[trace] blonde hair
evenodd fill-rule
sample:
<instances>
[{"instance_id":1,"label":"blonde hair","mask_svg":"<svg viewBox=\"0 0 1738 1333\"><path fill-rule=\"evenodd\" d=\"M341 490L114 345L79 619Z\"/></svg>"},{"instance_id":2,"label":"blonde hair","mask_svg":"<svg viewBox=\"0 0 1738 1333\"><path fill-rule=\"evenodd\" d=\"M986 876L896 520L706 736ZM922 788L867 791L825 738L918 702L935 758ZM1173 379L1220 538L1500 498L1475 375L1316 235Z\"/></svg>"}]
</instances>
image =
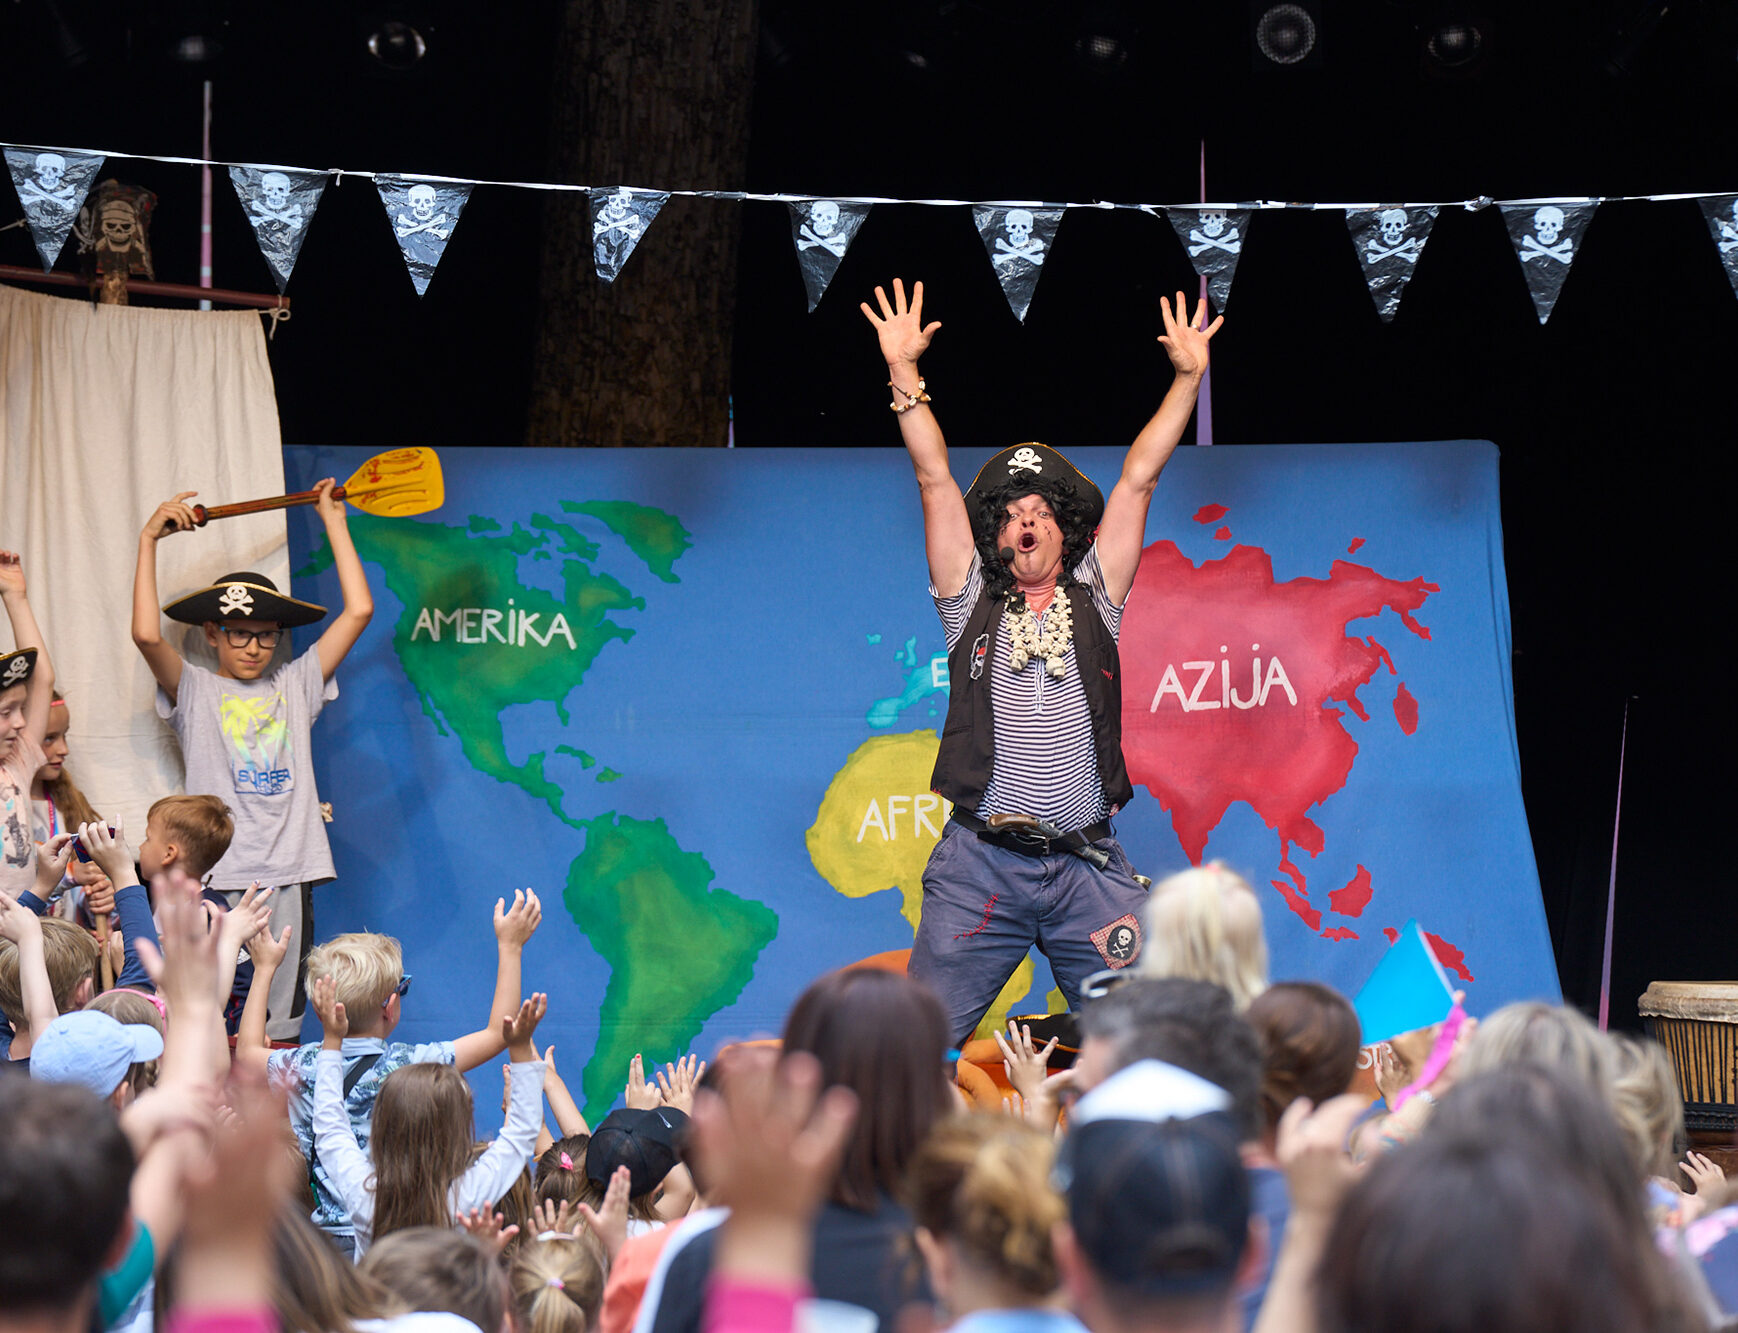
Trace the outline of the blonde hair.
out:
<instances>
[{"instance_id":1,"label":"blonde hair","mask_svg":"<svg viewBox=\"0 0 1738 1333\"><path fill-rule=\"evenodd\" d=\"M131 989L110 989L95 997L85 1008L107 1014L124 1025L142 1025L152 1027L162 1036L166 1026L162 1014L147 996ZM133 1063L126 1077L136 1096L156 1085L159 1069L159 1060Z\"/></svg>"},{"instance_id":2,"label":"blonde hair","mask_svg":"<svg viewBox=\"0 0 1738 1333\"><path fill-rule=\"evenodd\" d=\"M310 950L305 967L305 980L310 988L315 980L328 975L334 979L337 1002L344 1004L352 1025L368 1020L383 1006L403 979L402 945L393 937L369 932L338 935Z\"/></svg>"},{"instance_id":3,"label":"blonde hair","mask_svg":"<svg viewBox=\"0 0 1738 1333\"><path fill-rule=\"evenodd\" d=\"M164 840L176 844L181 854L180 868L193 879L202 879L218 862L227 851L234 835L234 820L229 807L215 795L173 795L159 799L148 809L147 820L157 819Z\"/></svg>"},{"instance_id":4,"label":"blonde hair","mask_svg":"<svg viewBox=\"0 0 1738 1333\"><path fill-rule=\"evenodd\" d=\"M392 1233L372 1244L358 1266L363 1277L377 1283L384 1292L382 1313L389 1317L412 1312L448 1312L470 1321L485 1333L501 1329L509 1304L505 1276L492 1249L464 1232L454 1229L449 1219L444 1225L413 1228Z\"/></svg>"},{"instance_id":5,"label":"blonde hair","mask_svg":"<svg viewBox=\"0 0 1738 1333\"><path fill-rule=\"evenodd\" d=\"M1145 910L1146 935L1137 966L1145 975L1203 980L1217 984L1229 991L1239 1013L1268 987L1268 958L1259 901L1248 882L1217 860L1206 865L1173 874L1154 887Z\"/></svg>"},{"instance_id":6,"label":"blonde hair","mask_svg":"<svg viewBox=\"0 0 1738 1333\"><path fill-rule=\"evenodd\" d=\"M509 1283L517 1333L584 1333L594 1326L601 1307L606 1271L597 1250L584 1240L553 1239L545 1242L530 1242L521 1249L511 1269Z\"/></svg>"},{"instance_id":7,"label":"blonde hair","mask_svg":"<svg viewBox=\"0 0 1738 1333\"><path fill-rule=\"evenodd\" d=\"M908 1170L905 1193L913 1220L938 1239L950 1239L963 1255L1033 1297L1048 1296L1060 1281L1051 1240L1052 1228L1066 1217L1066 1204L1050 1182L1054 1140L1019 1121L1000 1115L979 1113L940 1121L918 1150Z\"/></svg>"},{"instance_id":8,"label":"blonde hair","mask_svg":"<svg viewBox=\"0 0 1738 1333\"><path fill-rule=\"evenodd\" d=\"M73 999L81 981L94 980L100 950L93 937L80 926L52 917L45 917L41 921L46 969L57 1013L64 1014L74 1008ZM10 941L0 941L0 1009L15 1029L28 1025L23 1007L20 971L16 946Z\"/></svg>"},{"instance_id":9,"label":"blonde hair","mask_svg":"<svg viewBox=\"0 0 1738 1333\"><path fill-rule=\"evenodd\" d=\"M1509 1004L1483 1019L1458 1061L1459 1080L1521 1061L1579 1077L1602 1100L1608 1101L1616 1070L1616 1048L1609 1038L1581 1013L1566 1006L1528 1001Z\"/></svg>"},{"instance_id":10,"label":"blonde hair","mask_svg":"<svg viewBox=\"0 0 1738 1333\"><path fill-rule=\"evenodd\" d=\"M1667 1052L1653 1040L1610 1033L1616 1052L1616 1070L1611 1092L1611 1106L1641 1175L1675 1175L1676 1148L1684 1129L1683 1105L1676 1075Z\"/></svg>"}]
</instances>

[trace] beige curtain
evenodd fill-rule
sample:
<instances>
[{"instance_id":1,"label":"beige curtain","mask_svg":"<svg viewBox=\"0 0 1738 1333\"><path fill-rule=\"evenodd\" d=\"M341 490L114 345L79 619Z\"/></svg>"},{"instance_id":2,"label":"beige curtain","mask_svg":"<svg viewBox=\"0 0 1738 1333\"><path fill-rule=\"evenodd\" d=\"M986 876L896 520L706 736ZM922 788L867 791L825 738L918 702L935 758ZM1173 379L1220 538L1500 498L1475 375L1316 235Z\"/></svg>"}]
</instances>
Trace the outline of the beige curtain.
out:
<instances>
[{"instance_id":1,"label":"beige curtain","mask_svg":"<svg viewBox=\"0 0 1738 1333\"><path fill-rule=\"evenodd\" d=\"M129 637L131 594L139 530L156 504L178 491L197 490L199 501L214 504L282 493L283 474L278 415L259 315L106 306L0 286L0 546L21 551L30 591L72 718L69 771L101 814L124 817L130 840L137 844L150 802L181 787L182 767L176 740L153 710L154 682ZM164 603L231 570L254 570L287 587L285 529L282 512L221 521L159 544L159 589ZM0 613L0 644L11 647L11 627ZM202 639L184 649L209 663Z\"/></svg>"}]
</instances>

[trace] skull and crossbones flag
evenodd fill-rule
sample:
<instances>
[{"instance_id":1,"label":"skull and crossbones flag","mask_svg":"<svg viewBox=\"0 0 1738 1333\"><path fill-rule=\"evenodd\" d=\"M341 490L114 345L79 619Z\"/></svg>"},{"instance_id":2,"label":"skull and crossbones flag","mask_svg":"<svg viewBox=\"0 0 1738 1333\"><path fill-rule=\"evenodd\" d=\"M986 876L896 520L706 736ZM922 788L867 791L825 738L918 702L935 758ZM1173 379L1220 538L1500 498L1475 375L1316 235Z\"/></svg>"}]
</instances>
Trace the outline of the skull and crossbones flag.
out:
<instances>
[{"instance_id":1,"label":"skull and crossbones flag","mask_svg":"<svg viewBox=\"0 0 1738 1333\"><path fill-rule=\"evenodd\" d=\"M974 221L1005 296L1017 318L1023 323L1032 300L1042 268L1065 210L1057 208L1006 207L993 205L973 205Z\"/></svg>"},{"instance_id":2,"label":"skull and crossbones flag","mask_svg":"<svg viewBox=\"0 0 1738 1333\"><path fill-rule=\"evenodd\" d=\"M1719 254L1721 262L1734 289L1738 294L1738 195L1728 194L1706 197L1700 200L1700 206Z\"/></svg>"},{"instance_id":3,"label":"skull and crossbones flag","mask_svg":"<svg viewBox=\"0 0 1738 1333\"><path fill-rule=\"evenodd\" d=\"M374 178L418 296L424 295L472 189L471 182L425 181L393 175L380 175Z\"/></svg>"},{"instance_id":4,"label":"skull and crossbones flag","mask_svg":"<svg viewBox=\"0 0 1738 1333\"><path fill-rule=\"evenodd\" d=\"M1165 209L1169 222L1188 253L1195 272L1208 282L1208 296L1213 308L1221 314L1225 310L1238 261L1247 235L1248 220L1254 210L1178 206Z\"/></svg>"},{"instance_id":5,"label":"skull and crossbones flag","mask_svg":"<svg viewBox=\"0 0 1738 1333\"><path fill-rule=\"evenodd\" d=\"M45 271L50 271L63 248L87 194L105 159L102 155L18 147L6 149L4 155Z\"/></svg>"},{"instance_id":6,"label":"skull and crossbones flag","mask_svg":"<svg viewBox=\"0 0 1738 1333\"><path fill-rule=\"evenodd\" d=\"M1413 273L1439 211L1436 206L1390 207L1346 210L1346 222L1380 320L1386 323L1395 316L1405 287Z\"/></svg>"},{"instance_id":7,"label":"skull and crossbones flag","mask_svg":"<svg viewBox=\"0 0 1738 1333\"><path fill-rule=\"evenodd\" d=\"M326 172L240 166L228 167L230 180L281 294L285 290L310 223L329 179Z\"/></svg>"},{"instance_id":8,"label":"skull and crossbones flag","mask_svg":"<svg viewBox=\"0 0 1738 1333\"><path fill-rule=\"evenodd\" d=\"M842 262L848 248L871 209L871 205L831 200L789 202L793 241L806 290L809 313L815 310Z\"/></svg>"},{"instance_id":9,"label":"skull and crossbones flag","mask_svg":"<svg viewBox=\"0 0 1738 1333\"><path fill-rule=\"evenodd\" d=\"M1582 237L1596 209L1597 201L1559 204L1507 203L1498 206L1518 257L1541 325L1548 320L1580 247Z\"/></svg>"},{"instance_id":10,"label":"skull and crossbones flag","mask_svg":"<svg viewBox=\"0 0 1738 1333\"><path fill-rule=\"evenodd\" d=\"M658 192L622 186L613 188L595 188L589 191L595 272L603 282L612 284L669 196L667 192Z\"/></svg>"}]
</instances>

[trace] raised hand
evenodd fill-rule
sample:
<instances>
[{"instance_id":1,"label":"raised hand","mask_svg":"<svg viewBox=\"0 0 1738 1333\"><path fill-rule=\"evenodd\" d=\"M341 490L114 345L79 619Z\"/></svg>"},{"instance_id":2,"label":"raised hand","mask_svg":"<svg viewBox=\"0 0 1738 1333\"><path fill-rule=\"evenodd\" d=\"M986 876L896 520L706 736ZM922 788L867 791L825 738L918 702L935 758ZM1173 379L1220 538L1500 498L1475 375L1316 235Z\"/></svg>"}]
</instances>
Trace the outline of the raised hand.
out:
<instances>
[{"instance_id":1,"label":"raised hand","mask_svg":"<svg viewBox=\"0 0 1738 1333\"><path fill-rule=\"evenodd\" d=\"M514 891L513 906L507 909L504 898L496 901L494 916L494 929L499 943L504 946L522 948L541 922L541 904L536 894L528 888Z\"/></svg>"},{"instance_id":2,"label":"raised hand","mask_svg":"<svg viewBox=\"0 0 1738 1333\"><path fill-rule=\"evenodd\" d=\"M198 525L193 508L185 502L197 495L197 491L178 493L175 497L160 504L147 521L141 533L142 538L155 541L176 532L194 530Z\"/></svg>"},{"instance_id":3,"label":"raised hand","mask_svg":"<svg viewBox=\"0 0 1738 1333\"><path fill-rule=\"evenodd\" d=\"M535 1203L532 1218L538 1237L551 1233L556 1237L568 1237L574 1235L574 1226L580 1216L574 1205L567 1201L544 1199Z\"/></svg>"},{"instance_id":4,"label":"raised hand","mask_svg":"<svg viewBox=\"0 0 1738 1333\"><path fill-rule=\"evenodd\" d=\"M517 1014L503 1015L501 1022L502 1037L514 1062L523 1062L536 1059L531 1040L536 1028L547 1012L547 996L543 993L535 993L523 1002Z\"/></svg>"},{"instance_id":5,"label":"raised hand","mask_svg":"<svg viewBox=\"0 0 1738 1333\"><path fill-rule=\"evenodd\" d=\"M613 1262L626 1240L631 1179L629 1168L625 1165L616 1167L610 1179L601 1208L594 1211L588 1203L578 1203L578 1214L587 1224L603 1245L609 1259Z\"/></svg>"},{"instance_id":6,"label":"raised hand","mask_svg":"<svg viewBox=\"0 0 1738 1333\"><path fill-rule=\"evenodd\" d=\"M1364 1100L1353 1093L1330 1099L1318 1108L1307 1098L1296 1098L1284 1112L1278 1125L1275 1156L1286 1177L1294 1214L1320 1218L1331 1217L1345 1193L1362 1172L1346 1151L1347 1135L1366 1108Z\"/></svg>"},{"instance_id":7,"label":"raised hand","mask_svg":"<svg viewBox=\"0 0 1738 1333\"><path fill-rule=\"evenodd\" d=\"M473 1208L466 1212L455 1212L455 1222L473 1237L482 1242L495 1254L500 1254L520 1230L518 1225L506 1225L504 1215L490 1210Z\"/></svg>"},{"instance_id":8,"label":"raised hand","mask_svg":"<svg viewBox=\"0 0 1738 1333\"><path fill-rule=\"evenodd\" d=\"M1160 309L1166 332L1157 339L1165 348L1178 376L1202 374L1209 364L1208 343L1223 324L1223 315L1216 317L1211 324L1205 324L1207 305L1204 299L1198 301L1193 318L1186 318L1186 297L1180 290L1176 295L1174 311L1165 298L1160 297Z\"/></svg>"},{"instance_id":9,"label":"raised hand","mask_svg":"<svg viewBox=\"0 0 1738 1333\"><path fill-rule=\"evenodd\" d=\"M1007 1036L997 1029L994 1035L1003 1056L1004 1070L1011 1086L1027 1101L1037 1096L1048 1075L1048 1061L1059 1041L1053 1036L1041 1049L1034 1046L1029 1027L1009 1020Z\"/></svg>"},{"instance_id":10,"label":"raised hand","mask_svg":"<svg viewBox=\"0 0 1738 1333\"><path fill-rule=\"evenodd\" d=\"M328 477L316 483L314 489L316 496L313 507L323 523L329 524L335 520L346 520L347 516L344 499L333 499L331 492L336 486L336 478Z\"/></svg>"},{"instance_id":11,"label":"raised hand","mask_svg":"<svg viewBox=\"0 0 1738 1333\"><path fill-rule=\"evenodd\" d=\"M27 591L26 581L19 554L13 551L0 549L0 596L9 597L24 597Z\"/></svg>"},{"instance_id":12,"label":"raised hand","mask_svg":"<svg viewBox=\"0 0 1738 1333\"><path fill-rule=\"evenodd\" d=\"M656 1086L648 1084L645 1078L642 1054L635 1054L631 1059L625 1097L625 1105L631 1109L652 1109L662 1104L662 1093Z\"/></svg>"},{"instance_id":13,"label":"raised hand","mask_svg":"<svg viewBox=\"0 0 1738 1333\"><path fill-rule=\"evenodd\" d=\"M349 1022L345 1006L336 999L336 980L330 976L323 976L316 979L309 988L309 1002L322 1024L324 1035L323 1045L325 1049L341 1050L343 1040L349 1033Z\"/></svg>"},{"instance_id":14,"label":"raised hand","mask_svg":"<svg viewBox=\"0 0 1738 1333\"><path fill-rule=\"evenodd\" d=\"M78 840L93 862L116 887L125 887L138 883L131 855L126 843L123 822L118 816L112 826L101 820L82 825L78 831Z\"/></svg>"},{"instance_id":15,"label":"raised hand","mask_svg":"<svg viewBox=\"0 0 1738 1333\"><path fill-rule=\"evenodd\" d=\"M883 358L890 367L913 367L929 346L933 335L942 325L937 321L925 326L922 319L923 287L921 282L914 283L909 307L902 280L895 278L893 282L894 297L891 304L883 287L874 288L880 315L865 301L859 307L876 329ZM915 387L914 377L912 383L899 386L907 392Z\"/></svg>"},{"instance_id":16,"label":"raised hand","mask_svg":"<svg viewBox=\"0 0 1738 1333\"><path fill-rule=\"evenodd\" d=\"M237 905L227 913L223 920L221 947L229 957L240 951L255 934L265 930L271 911L270 897L276 890L272 887L263 887L254 881L248 888Z\"/></svg>"},{"instance_id":17,"label":"raised hand","mask_svg":"<svg viewBox=\"0 0 1738 1333\"><path fill-rule=\"evenodd\" d=\"M22 947L27 938L40 942L42 935L41 923L35 914L5 894L0 893L0 937Z\"/></svg>"},{"instance_id":18,"label":"raised hand","mask_svg":"<svg viewBox=\"0 0 1738 1333\"><path fill-rule=\"evenodd\" d=\"M840 1086L821 1092L821 1065L811 1054L789 1053L774 1067L729 1064L723 1069L724 1094L701 1096L693 1118L694 1142L710 1197L732 1210L725 1234L730 1238L731 1263L726 1263L726 1245L720 1244L717 1271L742 1272L738 1265L752 1254L755 1262L773 1262L773 1252L806 1241L812 1220L830 1189L857 1114L857 1096Z\"/></svg>"},{"instance_id":19,"label":"raised hand","mask_svg":"<svg viewBox=\"0 0 1738 1333\"><path fill-rule=\"evenodd\" d=\"M655 1076L664 1104L687 1114L692 1112L696 1088L706 1069L706 1064L691 1053L672 1064L667 1064L665 1071L658 1071Z\"/></svg>"},{"instance_id":20,"label":"raised hand","mask_svg":"<svg viewBox=\"0 0 1738 1333\"><path fill-rule=\"evenodd\" d=\"M134 941L141 964L172 1011L183 1007L189 1014L198 1006L216 1006L217 1000L219 930L210 929L207 905L200 897L199 883L175 868L154 878L159 944L154 946L146 937ZM87 824L86 830L100 827Z\"/></svg>"},{"instance_id":21,"label":"raised hand","mask_svg":"<svg viewBox=\"0 0 1738 1333\"><path fill-rule=\"evenodd\" d=\"M280 934L274 937L269 927L261 929L245 941L245 946L256 970L275 969L282 964L287 956L292 927L286 925Z\"/></svg>"}]
</instances>

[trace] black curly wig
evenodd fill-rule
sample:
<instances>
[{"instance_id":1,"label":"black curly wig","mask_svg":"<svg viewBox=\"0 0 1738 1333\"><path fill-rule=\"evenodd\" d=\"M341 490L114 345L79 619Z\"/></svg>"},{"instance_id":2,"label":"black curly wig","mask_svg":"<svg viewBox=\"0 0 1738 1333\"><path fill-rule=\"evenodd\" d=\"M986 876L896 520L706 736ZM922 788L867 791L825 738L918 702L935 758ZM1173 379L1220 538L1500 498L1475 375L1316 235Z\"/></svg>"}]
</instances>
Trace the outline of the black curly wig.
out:
<instances>
[{"instance_id":1,"label":"black curly wig","mask_svg":"<svg viewBox=\"0 0 1738 1333\"><path fill-rule=\"evenodd\" d=\"M1010 567L1001 557L999 535L1007 521L1009 505L1029 495L1038 495L1047 503L1060 530L1063 543L1063 571L1060 583L1063 587L1072 581L1072 568L1083 558L1092 540L1095 525L1092 509L1073 489L1055 480L1012 478L979 495L972 523L982 566L985 590L990 596L1005 598L1014 592L1015 585Z\"/></svg>"}]
</instances>

